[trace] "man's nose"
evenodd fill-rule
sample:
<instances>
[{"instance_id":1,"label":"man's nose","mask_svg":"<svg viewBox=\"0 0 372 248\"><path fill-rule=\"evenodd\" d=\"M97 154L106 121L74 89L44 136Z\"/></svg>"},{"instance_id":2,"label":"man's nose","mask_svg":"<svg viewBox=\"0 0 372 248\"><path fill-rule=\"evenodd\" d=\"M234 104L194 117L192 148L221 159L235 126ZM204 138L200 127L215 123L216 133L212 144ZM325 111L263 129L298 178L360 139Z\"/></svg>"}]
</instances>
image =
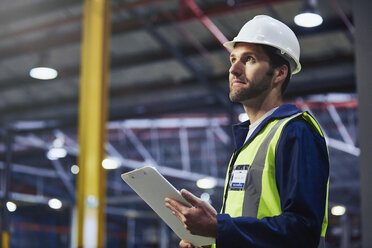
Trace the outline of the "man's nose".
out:
<instances>
[{"instance_id":1,"label":"man's nose","mask_svg":"<svg viewBox=\"0 0 372 248\"><path fill-rule=\"evenodd\" d=\"M241 67L243 67L241 62L237 61L239 62L236 62L232 64L231 65L229 71L229 73L235 76L240 76L242 72L243 68Z\"/></svg>"}]
</instances>

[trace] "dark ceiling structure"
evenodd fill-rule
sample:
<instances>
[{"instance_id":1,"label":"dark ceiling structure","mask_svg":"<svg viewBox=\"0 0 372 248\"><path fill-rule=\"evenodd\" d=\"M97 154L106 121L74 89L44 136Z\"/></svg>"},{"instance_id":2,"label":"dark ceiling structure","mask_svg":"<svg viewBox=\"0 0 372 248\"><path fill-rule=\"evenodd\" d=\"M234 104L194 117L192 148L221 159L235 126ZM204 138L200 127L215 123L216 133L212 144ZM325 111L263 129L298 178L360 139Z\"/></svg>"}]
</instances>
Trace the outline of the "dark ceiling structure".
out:
<instances>
[{"instance_id":1,"label":"dark ceiling structure","mask_svg":"<svg viewBox=\"0 0 372 248\"><path fill-rule=\"evenodd\" d=\"M161 0L151 1L140 0L136 1L112 1L112 12L110 88L110 118L114 119L206 108L225 111L223 106L229 105L227 93L228 52L201 21L208 17L227 39L232 39L247 20L258 14L268 14L288 24L299 37L301 48L301 60L303 71L293 77L291 85L288 90L287 97L293 97L316 93L355 91L355 82L353 46L353 35L330 1L319 1L318 8L324 19L323 24L318 27L308 29L294 25L293 18L301 9L303 2L291 0L233 1L218 0L212 1L196 1L197 12L181 1L169 1ZM2 101L0 107L1 122L21 120L59 120L76 119L78 106L82 5L82 1L20 1L15 2L6 0L1 2L0 59L0 92ZM50 81L36 80L29 77L29 69L40 65L56 68L59 74L57 78ZM337 6L347 18L351 19L351 1L338 1Z\"/></svg>"}]
</instances>

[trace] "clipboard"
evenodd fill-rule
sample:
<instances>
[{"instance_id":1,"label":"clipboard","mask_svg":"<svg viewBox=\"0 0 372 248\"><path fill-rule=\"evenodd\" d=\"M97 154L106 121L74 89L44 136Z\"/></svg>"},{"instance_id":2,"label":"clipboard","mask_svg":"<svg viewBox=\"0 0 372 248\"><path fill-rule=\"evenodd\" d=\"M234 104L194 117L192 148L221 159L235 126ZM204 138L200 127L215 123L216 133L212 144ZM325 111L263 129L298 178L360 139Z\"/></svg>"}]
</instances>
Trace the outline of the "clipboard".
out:
<instances>
[{"instance_id":1,"label":"clipboard","mask_svg":"<svg viewBox=\"0 0 372 248\"><path fill-rule=\"evenodd\" d=\"M178 237L191 243L195 246L201 246L215 244L215 239L211 237L206 237L192 234L187 231L180 220L176 216L172 214L171 210L166 207L164 199L167 197L172 198L182 203L187 206L192 206L181 195L179 191L171 184L157 171L155 167L147 166L128 172L121 175L122 179L149 205L170 228L175 232Z\"/></svg>"}]
</instances>

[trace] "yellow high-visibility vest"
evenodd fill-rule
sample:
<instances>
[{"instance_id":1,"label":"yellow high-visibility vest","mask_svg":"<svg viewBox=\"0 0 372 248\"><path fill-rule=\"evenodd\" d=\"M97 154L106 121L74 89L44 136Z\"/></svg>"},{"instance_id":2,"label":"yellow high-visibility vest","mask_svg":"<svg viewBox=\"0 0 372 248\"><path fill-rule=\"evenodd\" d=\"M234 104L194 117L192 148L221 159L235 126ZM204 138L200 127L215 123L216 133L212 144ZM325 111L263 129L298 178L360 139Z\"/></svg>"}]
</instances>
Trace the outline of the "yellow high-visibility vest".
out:
<instances>
[{"instance_id":1,"label":"yellow high-visibility vest","mask_svg":"<svg viewBox=\"0 0 372 248\"><path fill-rule=\"evenodd\" d=\"M297 117L301 118L314 127L320 135L325 138L319 126L312 116L306 112L300 113L281 119L275 119L270 122L247 144L239 151L239 154L233 154L232 158L236 157L235 161L231 159L226 177L224 194L223 211L233 217L249 216L261 219L265 217L271 217L279 215L282 213L279 194L276 184L275 169L275 161L276 147L284 127L288 122ZM246 182L245 190L227 190L230 173L236 166L243 166L249 166ZM318 247L324 247L325 243L324 239L328 223L328 183L327 186L327 192L325 208L325 215L323 221L321 233L321 238Z\"/></svg>"}]
</instances>

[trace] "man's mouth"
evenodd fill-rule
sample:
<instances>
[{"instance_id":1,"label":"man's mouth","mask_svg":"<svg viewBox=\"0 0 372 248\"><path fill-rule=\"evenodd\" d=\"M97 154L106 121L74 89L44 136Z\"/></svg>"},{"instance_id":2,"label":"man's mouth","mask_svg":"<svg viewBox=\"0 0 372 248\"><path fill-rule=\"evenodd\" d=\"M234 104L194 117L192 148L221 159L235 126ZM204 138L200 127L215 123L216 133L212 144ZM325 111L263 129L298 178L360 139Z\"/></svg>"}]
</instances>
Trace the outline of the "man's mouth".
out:
<instances>
[{"instance_id":1,"label":"man's mouth","mask_svg":"<svg viewBox=\"0 0 372 248\"><path fill-rule=\"evenodd\" d=\"M232 85L239 84L245 84L245 82L237 79L236 79L232 81Z\"/></svg>"}]
</instances>

